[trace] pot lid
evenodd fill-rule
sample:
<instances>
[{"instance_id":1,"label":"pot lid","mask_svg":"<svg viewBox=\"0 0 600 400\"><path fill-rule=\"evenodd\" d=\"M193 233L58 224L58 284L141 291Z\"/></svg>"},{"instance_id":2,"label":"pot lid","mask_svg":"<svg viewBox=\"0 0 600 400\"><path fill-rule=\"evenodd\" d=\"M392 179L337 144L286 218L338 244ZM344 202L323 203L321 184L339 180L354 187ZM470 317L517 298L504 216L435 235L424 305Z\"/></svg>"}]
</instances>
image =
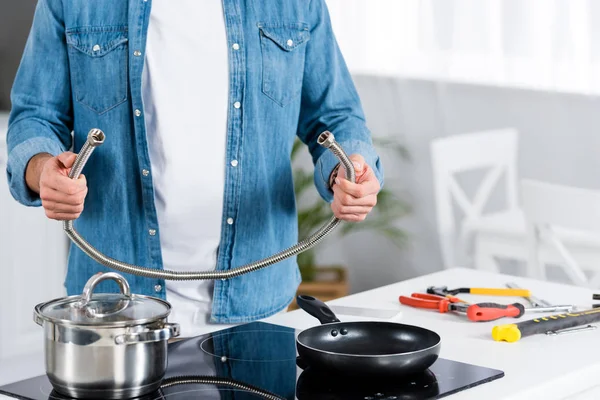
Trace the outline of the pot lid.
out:
<instances>
[{"instance_id":1,"label":"pot lid","mask_svg":"<svg viewBox=\"0 0 600 400\"><path fill-rule=\"evenodd\" d=\"M41 318L55 322L80 325L98 325L125 326L141 324L167 317L170 312L170 304L157 298L131 294L128 283L120 274L112 273L98 273L88 280L84 288L82 295L72 296L51 301L37 306L35 311ZM102 281L109 279L115 280L120 285L121 293L93 293L95 286Z\"/></svg>"}]
</instances>

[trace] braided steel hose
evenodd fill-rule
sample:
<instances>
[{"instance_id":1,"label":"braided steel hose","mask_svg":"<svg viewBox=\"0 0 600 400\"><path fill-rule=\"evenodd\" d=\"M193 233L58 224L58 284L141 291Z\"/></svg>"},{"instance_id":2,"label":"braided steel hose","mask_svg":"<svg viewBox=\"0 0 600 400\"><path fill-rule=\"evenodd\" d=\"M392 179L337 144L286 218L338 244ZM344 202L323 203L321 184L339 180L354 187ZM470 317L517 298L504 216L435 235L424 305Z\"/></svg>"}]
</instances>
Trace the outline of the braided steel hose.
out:
<instances>
[{"instance_id":1,"label":"braided steel hose","mask_svg":"<svg viewBox=\"0 0 600 400\"><path fill-rule=\"evenodd\" d=\"M196 384L217 385L221 385L248 392L262 397L268 400L284 400L286 399L269 392L248 384L238 381L232 379L213 376L174 376L176 377L166 378L161 384L161 389L164 389L183 384Z\"/></svg>"},{"instance_id":2,"label":"braided steel hose","mask_svg":"<svg viewBox=\"0 0 600 400\"><path fill-rule=\"evenodd\" d=\"M107 267L121 272L155 279L174 280L223 280L232 278L270 266L313 247L334 230L339 225L340 220L334 216L324 225L314 233L298 243L282 251L264 259L257 261L226 271L211 271L185 272L166 270L159 270L127 263L108 257L94 247L81 236L75 229L72 221L63 222L63 228L70 240L86 254L99 263ZM85 165L95 148L103 144L106 136L100 129L92 129L88 134L88 138L79 153L71 169L69 177L75 180L79 177ZM346 179L355 182L355 174L353 165L344 151L335 140L332 133L325 131L319 135L318 144L330 150L339 160L346 173Z\"/></svg>"}]
</instances>

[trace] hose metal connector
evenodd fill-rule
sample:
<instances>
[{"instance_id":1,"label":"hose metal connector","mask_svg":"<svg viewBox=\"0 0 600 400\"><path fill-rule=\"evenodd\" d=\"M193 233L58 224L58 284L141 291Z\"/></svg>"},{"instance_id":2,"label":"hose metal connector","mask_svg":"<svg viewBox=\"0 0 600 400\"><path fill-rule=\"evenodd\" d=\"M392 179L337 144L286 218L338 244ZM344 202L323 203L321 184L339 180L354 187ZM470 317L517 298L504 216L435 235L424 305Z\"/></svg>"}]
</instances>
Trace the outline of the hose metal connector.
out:
<instances>
[{"instance_id":1,"label":"hose metal connector","mask_svg":"<svg viewBox=\"0 0 600 400\"><path fill-rule=\"evenodd\" d=\"M89 131L87 141L91 147L97 147L103 144L105 139L105 135L103 131L99 129L93 129Z\"/></svg>"},{"instance_id":2,"label":"hose metal connector","mask_svg":"<svg viewBox=\"0 0 600 400\"><path fill-rule=\"evenodd\" d=\"M334 135L330 132L328 131L324 131L326 132L321 133L318 138L317 141L318 144L325 148L329 148L335 143L335 139Z\"/></svg>"},{"instance_id":3,"label":"hose metal connector","mask_svg":"<svg viewBox=\"0 0 600 400\"><path fill-rule=\"evenodd\" d=\"M333 215L330 220L314 233L298 243L267 258L225 271L182 271L160 270L127 263L106 256L84 239L75 229L72 221L63 221L63 228L70 240L86 254L99 263L109 268L122 272L154 279L175 280L222 280L229 279L270 266L309 249L313 247L334 230L341 221ZM88 134L87 140L82 147L72 167L69 175L70 179L78 179L85 165L95 148L104 143L105 133L98 129L92 129ZM355 183L355 173L353 165L344 151L335 140L334 136L330 131L325 131L318 136L318 144L330 150L338 159L346 172L346 179Z\"/></svg>"}]
</instances>

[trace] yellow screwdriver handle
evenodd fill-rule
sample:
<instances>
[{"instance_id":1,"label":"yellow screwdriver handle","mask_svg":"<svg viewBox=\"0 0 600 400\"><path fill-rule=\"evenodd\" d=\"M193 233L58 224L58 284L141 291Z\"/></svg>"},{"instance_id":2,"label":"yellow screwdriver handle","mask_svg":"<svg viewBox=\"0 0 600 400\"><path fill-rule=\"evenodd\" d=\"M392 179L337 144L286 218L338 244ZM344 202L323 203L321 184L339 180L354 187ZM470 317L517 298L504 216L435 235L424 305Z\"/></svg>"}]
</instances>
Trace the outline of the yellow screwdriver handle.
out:
<instances>
[{"instance_id":1,"label":"yellow screwdriver handle","mask_svg":"<svg viewBox=\"0 0 600 400\"><path fill-rule=\"evenodd\" d=\"M525 337L536 334L546 334L549 332L555 332L587 324L596 323L600 320L600 308L595 308L578 312L551 315L546 317L541 317L526 321L510 324L498 325L493 327L492 332L492 338L496 341L516 342Z\"/></svg>"},{"instance_id":2,"label":"yellow screwdriver handle","mask_svg":"<svg viewBox=\"0 0 600 400\"><path fill-rule=\"evenodd\" d=\"M485 295L500 296L528 297L531 295L530 290L522 289L497 288L471 288L470 291L471 294Z\"/></svg>"},{"instance_id":3,"label":"yellow screwdriver handle","mask_svg":"<svg viewBox=\"0 0 600 400\"><path fill-rule=\"evenodd\" d=\"M504 325L494 326L492 330L492 338L496 341L516 342L521 339L521 332L517 324L506 324Z\"/></svg>"}]
</instances>

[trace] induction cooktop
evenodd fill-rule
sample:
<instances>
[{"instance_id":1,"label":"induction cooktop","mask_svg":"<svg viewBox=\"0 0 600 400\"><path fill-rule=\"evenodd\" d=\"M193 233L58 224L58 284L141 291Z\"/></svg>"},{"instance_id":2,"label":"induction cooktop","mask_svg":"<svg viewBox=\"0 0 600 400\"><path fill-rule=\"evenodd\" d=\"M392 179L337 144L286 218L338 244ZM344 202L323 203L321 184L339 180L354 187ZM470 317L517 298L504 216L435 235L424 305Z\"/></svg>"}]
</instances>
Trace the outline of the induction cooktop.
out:
<instances>
[{"instance_id":1,"label":"induction cooktop","mask_svg":"<svg viewBox=\"0 0 600 400\"><path fill-rule=\"evenodd\" d=\"M295 339L299 331L286 327L260 322L254 322L206 335L183 340L169 344L168 367L161 389L138 400L233 399L337 400L402 399L437 399L504 377L502 371L440 358L427 371L417 376L386 379L380 382L357 378L351 380L332 377L303 368L302 360L297 359ZM28 400L62 400L69 399L54 391L46 375L37 377L0 387L0 393L14 398Z\"/></svg>"}]
</instances>

